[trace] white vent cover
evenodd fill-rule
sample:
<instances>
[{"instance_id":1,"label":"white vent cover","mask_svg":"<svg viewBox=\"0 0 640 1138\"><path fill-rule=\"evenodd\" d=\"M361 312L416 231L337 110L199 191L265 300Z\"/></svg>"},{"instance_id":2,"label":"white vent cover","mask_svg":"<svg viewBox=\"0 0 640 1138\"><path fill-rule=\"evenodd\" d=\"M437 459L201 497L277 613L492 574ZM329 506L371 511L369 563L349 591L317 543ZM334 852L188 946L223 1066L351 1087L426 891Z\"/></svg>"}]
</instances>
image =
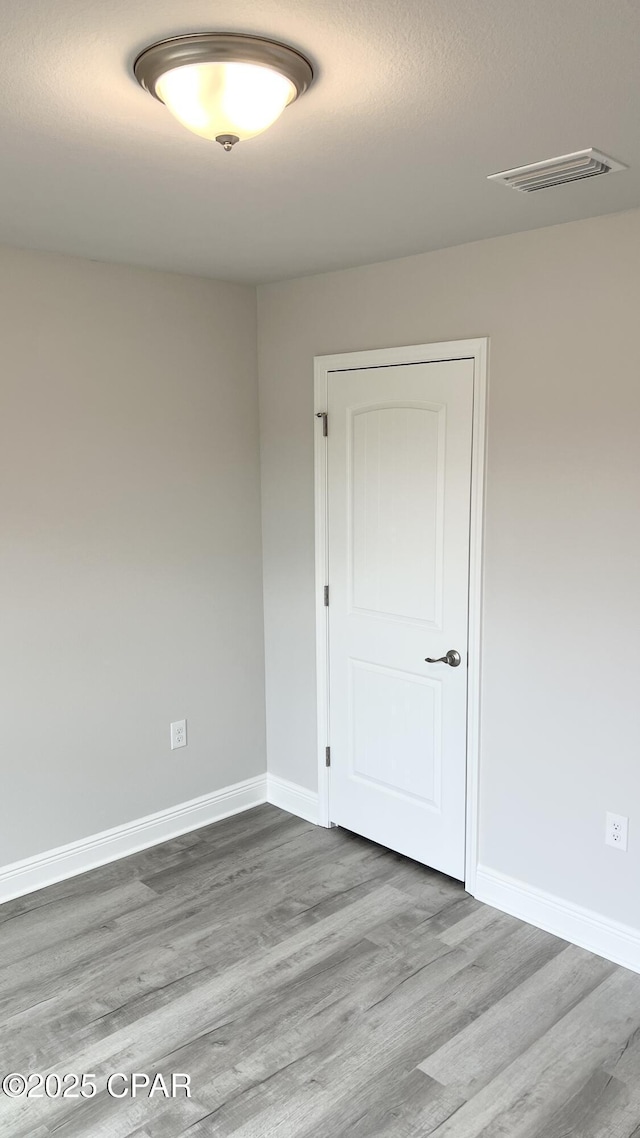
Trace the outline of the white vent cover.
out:
<instances>
[{"instance_id":1,"label":"white vent cover","mask_svg":"<svg viewBox=\"0 0 640 1138\"><path fill-rule=\"evenodd\" d=\"M524 192L531 192L614 171L628 169L625 165L615 161L598 151L591 148L552 159L489 175L488 180L500 182L511 188Z\"/></svg>"}]
</instances>

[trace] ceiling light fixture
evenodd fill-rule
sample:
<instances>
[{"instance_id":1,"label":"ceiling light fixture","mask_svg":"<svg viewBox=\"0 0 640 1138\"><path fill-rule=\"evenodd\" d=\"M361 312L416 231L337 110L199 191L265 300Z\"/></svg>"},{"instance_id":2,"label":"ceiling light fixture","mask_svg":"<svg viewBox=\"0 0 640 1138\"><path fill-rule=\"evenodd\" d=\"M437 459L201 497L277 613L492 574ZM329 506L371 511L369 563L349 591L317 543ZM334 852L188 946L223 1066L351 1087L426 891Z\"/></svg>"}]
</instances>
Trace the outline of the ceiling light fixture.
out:
<instances>
[{"instance_id":1,"label":"ceiling light fixture","mask_svg":"<svg viewBox=\"0 0 640 1138\"><path fill-rule=\"evenodd\" d=\"M313 70L309 61L293 48L281 43L247 35L224 33L204 33L177 37L153 44L144 50L135 61L134 74L141 86L162 103L188 129L202 137L218 141L227 152L239 141L254 137L272 125L286 107L306 91L313 79Z\"/></svg>"}]
</instances>

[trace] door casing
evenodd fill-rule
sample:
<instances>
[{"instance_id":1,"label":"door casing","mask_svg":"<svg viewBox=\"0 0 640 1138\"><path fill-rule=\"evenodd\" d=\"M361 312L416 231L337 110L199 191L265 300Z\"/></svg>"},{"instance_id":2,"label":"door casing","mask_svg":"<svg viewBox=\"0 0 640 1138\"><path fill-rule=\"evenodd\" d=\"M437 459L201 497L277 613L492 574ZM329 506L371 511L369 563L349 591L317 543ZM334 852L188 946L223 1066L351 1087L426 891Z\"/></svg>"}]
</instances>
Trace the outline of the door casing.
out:
<instances>
[{"instance_id":1,"label":"door casing","mask_svg":"<svg viewBox=\"0 0 640 1138\"><path fill-rule=\"evenodd\" d=\"M327 411L329 374L359 369L472 358L474 362L473 418L471 468L471 494L467 716L465 871L465 889L474 895L478 857L478 828L480 749L481 642L482 630L483 542L485 482L487 385L488 377L488 337L465 340L320 356L314 358L315 479L316 649L318 780L318 823L327 827L331 825L329 799L331 770L326 764L326 747L330 745L328 610L324 602L324 588L330 581L328 575L327 488L327 441L322 430L322 415Z\"/></svg>"}]
</instances>

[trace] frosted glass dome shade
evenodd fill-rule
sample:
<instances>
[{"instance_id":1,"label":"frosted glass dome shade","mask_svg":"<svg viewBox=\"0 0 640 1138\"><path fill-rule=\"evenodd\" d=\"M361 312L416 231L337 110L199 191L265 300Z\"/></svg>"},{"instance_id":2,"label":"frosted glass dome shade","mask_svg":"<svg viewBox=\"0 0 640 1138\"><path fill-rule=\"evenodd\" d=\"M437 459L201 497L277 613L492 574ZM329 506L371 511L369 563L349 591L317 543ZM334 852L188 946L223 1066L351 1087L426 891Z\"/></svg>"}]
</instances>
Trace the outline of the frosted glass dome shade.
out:
<instances>
[{"instance_id":1,"label":"frosted glass dome shade","mask_svg":"<svg viewBox=\"0 0 640 1138\"><path fill-rule=\"evenodd\" d=\"M217 140L228 151L239 141L260 134L280 116L285 107L305 93L315 77L310 61L297 50L283 43L245 34L205 32L175 37L149 45L136 59L133 68L134 76L142 87L165 106L187 129L204 138Z\"/></svg>"},{"instance_id":2,"label":"frosted glass dome shade","mask_svg":"<svg viewBox=\"0 0 640 1138\"><path fill-rule=\"evenodd\" d=\"M158 79L155 89L159 98L182 124L194 133L211 140L226 136L235 136L240 141L256 136L274 123L288 104L295 99L297 93L294 85L287 77L268 67L252 63L231 61L198 63L171 69Z\"/></svg>"}]
</instances>

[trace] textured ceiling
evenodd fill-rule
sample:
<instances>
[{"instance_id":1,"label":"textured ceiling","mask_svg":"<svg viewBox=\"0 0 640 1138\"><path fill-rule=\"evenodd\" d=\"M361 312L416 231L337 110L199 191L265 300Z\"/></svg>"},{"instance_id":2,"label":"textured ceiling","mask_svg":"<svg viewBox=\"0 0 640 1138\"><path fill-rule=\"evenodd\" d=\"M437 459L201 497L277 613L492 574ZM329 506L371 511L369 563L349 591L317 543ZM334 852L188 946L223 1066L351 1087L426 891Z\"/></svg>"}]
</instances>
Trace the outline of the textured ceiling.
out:
<instances>
[{"instance_id":1,"label":"textured ceiling","mask_svg":"<svg viewBox=\"0 0 640 1138\"><path fill-rule=\"evenodd\" d=\"M629 208L640 204L640 2L631 0L234 0L2 0L2 65L0 69L0 242L237 280L275 279L391 258L481 238ZM231 154L186 132L131 76L131 63L140 49L156 39L201 29L252 32L288 41L314 59L319 79L265 135L237 146ZM592 145L630 165L630 170L528 196L485 181L488 173Z\"/></svg>"}]
</instances>

